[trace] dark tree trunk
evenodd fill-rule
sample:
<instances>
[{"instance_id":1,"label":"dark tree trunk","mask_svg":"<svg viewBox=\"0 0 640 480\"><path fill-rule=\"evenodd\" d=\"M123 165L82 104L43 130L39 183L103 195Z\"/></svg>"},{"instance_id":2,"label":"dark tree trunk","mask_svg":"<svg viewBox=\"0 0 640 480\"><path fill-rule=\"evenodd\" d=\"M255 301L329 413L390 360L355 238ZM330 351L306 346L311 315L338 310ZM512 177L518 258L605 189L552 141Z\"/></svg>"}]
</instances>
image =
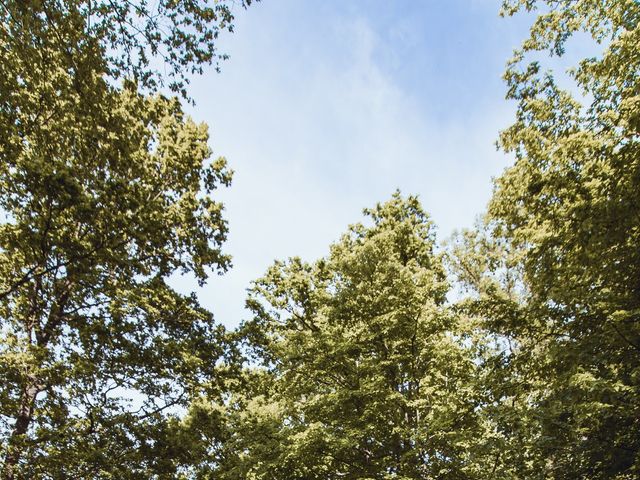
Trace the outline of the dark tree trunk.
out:
<instances>
[{"instance_id":1,"label":"dark tree trunk","mask_svg":"<svg viewBox=\"0 0 640 480\"><path fill-rule=\"evenodd\" d=\"M14 480L16 477L16 467L23 452L22 439L26 433L31 422L36 398L40 390L36 382L31 380L25 388L21 397L20 404L13 430L9 439L8 446L8 450L5 459L2 472L2 480Z\"/></svg>"}]
</instances>

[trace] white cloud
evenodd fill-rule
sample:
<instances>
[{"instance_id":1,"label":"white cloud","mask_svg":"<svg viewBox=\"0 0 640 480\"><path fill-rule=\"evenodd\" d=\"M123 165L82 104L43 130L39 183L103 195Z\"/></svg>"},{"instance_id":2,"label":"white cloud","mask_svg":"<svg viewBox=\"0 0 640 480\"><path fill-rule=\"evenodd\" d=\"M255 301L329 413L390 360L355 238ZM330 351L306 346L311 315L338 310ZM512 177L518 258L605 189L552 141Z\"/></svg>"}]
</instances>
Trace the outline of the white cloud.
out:
<instances>
[{"instance_id":1,"label":"white cloud","mask_svg":"<svg viewBox=\"0 0 640 480\"><path fill-rule=\"evenodd\" d=\"M230 189L220 194L226 205L231 232L226 250L234 256L234 269L225 276L212 278L198 293L201 300L226 325L235 326L243 317L244 292L250 281L260 276L273 259L299 255L310 261L324 254L349 224L360 220L361 209L387 199L395 189L420 194L424 207L432 213L443 239L454 228L470 226L475 215L482 211L491 190L490 176L499 173L507 160L492 146L499 128L506 125L511 110L505 105L489 110L470 107L467 115L444 121L433 115L414 92L406 92L379 60L392 58L395 47L414 48L416 41L408 27L389 26L395 43L388 45L367 19L357 16L340 16L310 32L299 32L306 25L299 17L298 36L281 32L283 7L275 2L247 12L230 44L232 56L220 76L207 75L194 82L197 105L194 116L209 123L215 152L226 155L237 174ZM175 282L182 289L195 289L194 283L185 278Z\"/></svg>"}]
</instances>

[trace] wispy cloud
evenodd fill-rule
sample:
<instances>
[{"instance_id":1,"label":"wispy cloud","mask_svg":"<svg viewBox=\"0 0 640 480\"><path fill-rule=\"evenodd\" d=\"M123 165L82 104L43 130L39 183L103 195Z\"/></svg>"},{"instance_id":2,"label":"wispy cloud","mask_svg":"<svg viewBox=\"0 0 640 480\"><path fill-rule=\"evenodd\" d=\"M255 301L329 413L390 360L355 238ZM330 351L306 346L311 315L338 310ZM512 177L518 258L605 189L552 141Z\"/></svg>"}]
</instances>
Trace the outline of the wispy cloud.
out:
<instances>
[{"instance_id":1,"label":"wispy cloud","mask_svg":"<svg viewBox=\"0 0 640 480\"><path fill-rule=\"evenodd\" d=\"M243 16L229 47L232 57L220 76L207 75L194 83L197 106L192 115L210 124L214 151L227 156L236 173L233 186L220 195L225 203L231 231L227 249L234 257L234 270L223 277L212 278L206 287L197 291L201 300L225 325L234 326L242 319L245 289L275 259L298 255L310 261L324 254L348 224L359 220L361 208L386 200L395 189L419 194L426 209L431 212L443 237L455 228L470 226L475 216L482 211L491 191L491 176L499 173L508 160L493 145L498 130L508 123L511 108L503 102L489 103L479 79L467 78L468 87L480 90L478 104L451 105L452 111L465 113L442 116L443 105L437 103L437 88L447 89L447 79L432 61L420 73L429 79L424 89L410 87L399 76L399 70L411 54L425 56L443 46L431 43L427 52L420 38L422 24L404 16L383 25L358 10L313 11L311 2L264 2ZM184 277L174 282L182 289L195 289L194 283Z\"/></svg>"}]
</instances>

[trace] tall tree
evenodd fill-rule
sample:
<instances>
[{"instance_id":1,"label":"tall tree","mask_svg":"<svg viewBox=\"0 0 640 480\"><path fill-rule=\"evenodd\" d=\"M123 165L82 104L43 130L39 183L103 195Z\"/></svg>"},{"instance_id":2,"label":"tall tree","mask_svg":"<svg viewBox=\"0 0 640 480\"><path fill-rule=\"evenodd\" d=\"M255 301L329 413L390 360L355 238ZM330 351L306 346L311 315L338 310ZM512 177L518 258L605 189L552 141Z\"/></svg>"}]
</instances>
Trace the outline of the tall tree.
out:
<instances>
[{"instance_id":1,"label":"tall tree","mask_svg":"<svg viewBox=\"0 0 640 480\"><path fill-rule=\"evenodd\" d=\"M191 452L170 440L177 423L169 416L201 392L217 396L230 353L223 343L223 329L215 326L209 313L200 308L194 298L180 296L164 283L174 271L192 272L203 282L210 271L224 272L230 260L220 249L227 233L221 205L212 198L213 189L230 183L231 173L222 158L210 163L207 128L185 117L177 100L141 96L137 89L155 90L163 79L150 67L153 56L162 54L170 73L167 81L174 90L183 91L188 71L216 58L214 43L219 31L231 28L231 9L224 2L160 1L152 11L147 2L75 1L0 1L0 182L0 378L0 421L2 478L152 478L175 475Z\"/></svg>"},{"instance_id":2,"label":"tall tree","mask_svg":"<svg viewBox=\"0 0 640 480\"><path fill-rule=\"evenodd\" d=\"M208 195L218 185L230 182L224 160L202 166L209 155L206 128L182 117L177 102L160 98L144 99L133 91L104 94L97 106L109 128L101 131L93 122L88 126L73 114L60 120L76 126L63 133L58 122L55 138L40 144L37 139L2 169L2 208L8 218L0 229L1 311L3 337L0 364L3 380L1 410L5 478L35 478L100 478L102 470L123 478L140 478L147 467L127 465L127 458L144 453L154 422L162 420L168 408L186 404L187 398L211 386L215 395L215 362L225 354L220 342L222 332L192 298L183 298L166 286L165 278L176 270L191 271L204 281L207 266L224 271L230 260L219 250L226 231L220 205Z\"/></svg>"},{"instance_id":3,"label":"tall tree","mask_svg":"<svg viewBox=\"0 0 640 480\"><path fill-rule=\"evenodd\" d=\"M519 370L527 373L509 394L531 422L511 422L508 428L527 437L527 447L519 451L514 442L511 456L521 461L525 478L631 479L640 476L640 27L640 3L630 0L530 1L505 1L505 14L540 9L526 41L510 63L506 75L509 97L517 102L516 122L501 134L501 148L515 154L516 161L499 179L488 211L492 234L513 252L522 275L523 297L511 302L497 289L481 293L486 305L501 306L499 310L483 310L491 330L517 343L510 361L510 376ZM573 81L572 87L560 88L555 71L544 68L539 51L562 57L575 35L593 40L593 57L582 59L563 79L564 86Z\"/></svg>"},{"instance_id":4,"label":"tall tree","mask_svg":"<svg viewBox=\"0 0 640 480\"><path fill-rule=\"evenodd\" d=\"M458 318L444 306L447 284L440 257L434 253L433 225L415 197L402 198L397 192L391 200L365 212L370 224L355 224L331 249L330 256L310 264L295 258L287 262L277 262L251 291L248 303L256 317L243 328L265 366L248 372L250 391L229 402L229 434L218 470L210 478L359 479L477 478L483 458L475 458L474 440L483 436L472 385L475 368L470 343L465 347L465 332Z\"/></svg>"}]
</instances>

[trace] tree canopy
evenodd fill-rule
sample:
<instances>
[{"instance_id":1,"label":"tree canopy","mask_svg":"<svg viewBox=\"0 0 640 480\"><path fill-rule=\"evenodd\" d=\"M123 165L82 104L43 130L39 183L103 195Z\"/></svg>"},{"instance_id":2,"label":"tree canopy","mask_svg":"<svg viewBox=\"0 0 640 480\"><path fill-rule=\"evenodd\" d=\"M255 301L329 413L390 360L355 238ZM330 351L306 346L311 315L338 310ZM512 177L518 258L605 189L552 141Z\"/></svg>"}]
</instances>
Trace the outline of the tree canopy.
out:
<instances>
[{"instance_id":1,"label":"tree canopy","mask_svg":"<svg viewBox=\"0 0 640 480\"><path fill-rule=\"evenodd\" d=\"M472 349L463 343L466 333L458 317L444 305L448 287L441 259L434 251L435 239L432 223L415 197L402 198L397 192L389 201L364 211L369 224L354 224L325 258L309 264L297 258L275 263L264 277L254 283L248 302L255 318L243 327L245 335L263 364L248 371L251 388L231 400L228 410L230 435L221 467L214 478L318 478L382 479L401 478L474 478L477 466L471 446L483 433L473 389L474 365Z\"/></svg>"},{"instance_id":2,"label":"tree canopy","mask_svg":"<svg viewBox=\"0 0 640 480\"><path fill-rule=\"evenodd\" d=\"M2 18L3 62L8 62L14 69L16 62L25 61L28 65L40 67L40 73L48 71L47 66L64 69L69 73L79 67L76 56L92 56L92 66L112 80L127 79L152 90L165 86L186 97L190 75L201 73L204 65L213 63L219 70L219 62L228 56L218 51L217 44L220 33L233 31L234 7L248 7L253 0L224 1L216 0L160 0L153 2L145 0L3 0L0 4L0 18ZM28 83L28 75L36 72L21 71L23 81L33 93L38 85ZM6 84L2 86L5 93L10 85ZM5 81L16 80L10 75Z\"/></svg>"},{"instance_id":3,"label":"tree canopy","mask_svg":"<svg viewBox=\"0 0 640 480\"><path fill-rule=\"evenodd\" d=\"M640 6L635 1L588 1L550 2L513 1L504 3L507 14L540 8L530 34L507 68L508 98L517 101L516 122L501 134L500 145L505 151L515 153L515 163L498 179L487 214L487 231L466 235L467 251L457 260L458 270L480 297L473 307L484 319L490 332L514 343L513 350L503 357L507 379L500 388L513 402L503 404L501 423L516 440L509 458L526 478L557 478L622 479L639 476L640 426L639 422L640 324L639 191L639 58L638 25ZM545 68L536 51L563 57L567 44L576 33L593 39L594 57L582 59L567 73L573 87L560 88L556 77L564 73ZM505 272L511 272L512 286L505 285Z\"/></svg>"},{"instance_id":4,"label":"tree canopy","mask_svg":"<svg viewBox=\"0 0 640 480\"><path fill-rule=\"evenodd\" d=\"M485 216L442 247L437 244L434 224L416 197L396 194L364 212L364 222L352 225L323 258L309 262L296 257L274 263L248 290L249 319L236 331L227 333L193 295L181 295L168 285L170 275L189 272L203 285L211 273L224 273L231 264L223 249L228 227L215 189L230 185L232 174L224 158L213 159L206 128L184 114L181 102L189 99L189 76L226 57L216 49L220 33L233 30L233 2L194 0L125 1L97 0L0 0L0 384L0 453L3 479L270 479L629 480L640 477L640 4L635 0L504 0L502 14L536 13L529 34L506 67L507 98L516 104L515 122L500 134L498 146L515 160L497 179ZM576 38L593 43L593 56L573 62L565 53ZM564 72L548 67L551 56L572 67Z\"/></svg>"},{"instance_id":5,"label":"tree canopy","mask_svg":"<svg viewBox=\"0 0 640 480\"><path fill-rule=\"evenodd\" d=\"M215 41L220 30L231 29L231 8L223 2L157 2L153 8L146 2L70 1L4 1L0 3L0 166L0 322L3 340L0 344L0 429L3 478L154 478L176 474L189 452L176 443L172 432L175 416L191 399L205 392L213 397L221 393L223 380L231 366L224 330L213 323L211 313L200 308L194 297L178 295L165 282L173 272L191 272L203 283L210 272L225 272L231 259L220 250L227 233L222 204L213 198L214 189L230 184L231 172L223 158L212 161L207 130L184 115L179 100L151 94L165 80L151 67L158 56L168 67L169 87L182 92L188 75L216 58Z\"/></svg>"}]
</instances>

